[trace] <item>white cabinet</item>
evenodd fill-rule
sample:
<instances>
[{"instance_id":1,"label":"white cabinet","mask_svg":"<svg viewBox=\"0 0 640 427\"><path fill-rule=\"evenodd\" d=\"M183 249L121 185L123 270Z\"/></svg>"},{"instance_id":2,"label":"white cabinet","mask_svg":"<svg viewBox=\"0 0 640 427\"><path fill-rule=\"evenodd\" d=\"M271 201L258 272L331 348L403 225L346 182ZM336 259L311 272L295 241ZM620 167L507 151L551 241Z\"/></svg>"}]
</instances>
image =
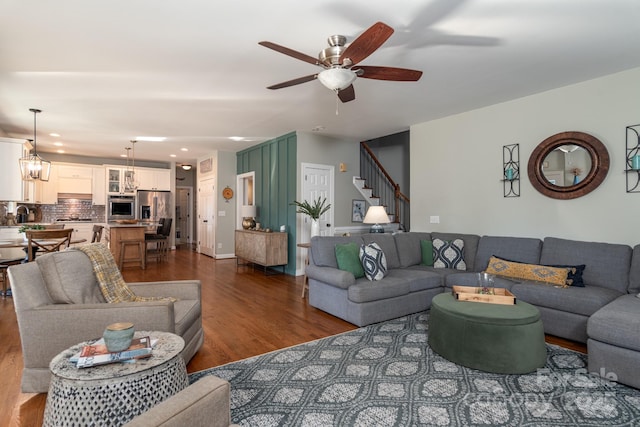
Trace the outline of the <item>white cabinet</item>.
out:
<instances>
[{"instance_id":1,"label":"white cabinet","mask_svg":"<svg viewBox=\"0 0 640 427\"><path fill-rule=\"evenodd\" d=\"M23 200L23 182L21 178L21 174L18 160L23 156L23 143L5 138L0 138L0 181L3 185L0 185L0 200L5 201L19 201Z\"/></svg>"},{"instance_id":2,"label":"white cabinet","mask_svg":"<svg viewBox=\"0 0 640 427\"><path fill-rule=\"evenodd\" d=\"M65 224L65 228L73 228L72 240L81 239L85 239L86 242L78 244L83 244L90 243L92 238L93 230L93 226L97 223L77 223L73 222ZM103 225L105 224L96 224L98 225Z\"/></svg>"},{"instance_id":3,"label":"white cabinet","mask_svg":"<svg viewBox=\"0 0 640 427\"><path fill-rule=\"evenodd\" d=\"M34 181L32 196L29 201L38 204L56 204L58 200L58 190L57 179L58 169L56 165L52 163L51 168L49 181Z\"/></svg>"},{"instance_id":4,"label":"white cabinet","mask_svg":"<svg viewBox=\"0 0 640 427\"><path fill-rule=\"evenodd\" d=\"M106 197L105 168L100 166L92 167L92 205L106 205Z\"/></svg>"},{"instance_id":5,"label":"white cabinet","mask_svg":"<svg viewBox=\"0 0 640 427\"><path fill-rule=\"evenodd\" d=\"M61 193L92 194L92 186L93 172L92 167L80 165L70 165L60 164L58 167L58 185L57 192Z\"/></svg>"},{"instance_id":6,"label":"white cabinet","mask_svg":"<svg viewBox=\"0 0 640 427\"><path fill-rule=\"evenodd\" d=\"M142 168L136 168L135 171L136 178L139 184L139 189L144 190L171 191L171 183L170 170L166 169Z\"/></svg>"},{"instance_id":7,"label":"white cabinet","mask_svg":"<svg viewBox=\"0 0 640 427\"><path fill-rule=\"evenodd\" d=\"M106 173L106 186L108 194L131 194L135 193L135 189L126 189L125 184L125 178L129 173L125 167L107 166L105 167Z\"/></svg>"}]
</instances>

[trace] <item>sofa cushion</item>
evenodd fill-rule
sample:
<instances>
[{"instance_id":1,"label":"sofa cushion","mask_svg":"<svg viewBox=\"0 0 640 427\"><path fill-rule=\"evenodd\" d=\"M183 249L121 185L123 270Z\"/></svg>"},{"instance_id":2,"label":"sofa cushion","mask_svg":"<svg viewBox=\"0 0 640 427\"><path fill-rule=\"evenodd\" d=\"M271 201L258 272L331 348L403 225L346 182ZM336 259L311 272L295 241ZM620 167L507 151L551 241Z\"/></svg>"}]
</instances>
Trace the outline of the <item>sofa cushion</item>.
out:
<instances>
[{"instance_id":1,"label":"sofa cushion","mask_svg":"<svg viewBox=\"0 0 640 427\"><path fill-rule=\"evenodd\" d=\"M537 285L532 282L515 283L510 290L517 298L534 305L585 316L590 316L602 307L615 299L622 294L610 289L594 286L588 286L583 288L577 287L560 287Z\"/></svg>"},{"instance_id":2,"label":"sofa cushion","mask_svg":"<svg viewBox=\"0 0 640 427\"><path fill-rule=\"evenodd\" d=\"M103 298L90 260L85 254L79 251L64 251L38 256L35 261L42 273L47 291L55 304L69 304L102 303L106 302Z\"/></svg>"},{"instance_id":3,"label":"sofa cushion","mask_svg":"<svg viewBox=\"0 0 640 427\"><path fill-rule=\"evenodd\" d=\"M432 240L434 256L433 265L436 268L446 268L460 270L466 270L466 264L464 260L464 241L461 239L457 239L450 241L445 241L437 238Z\"/></svg>"},{"instance_id":4,"label":"sofa cushion","mask_svg":"<svg viewBox=\"0 0 640 427\"><path fill-rule=\"evenodd\" d=\"M633 248L629 282L628 293L636 293L640 292L640 244Z\"/></svg>"},{"instance_id":5,"label":"sofa cushion","mask_svg":"<svg viewBox=\"0 0 640 427\"><path fill-rule=\"evenodd\" d=\"M335 253L338 267L340 270L347 271L353 274L355 278L364 277L364 270L359 255L359 246L353 242L343 244L337 244L335 247Z\"/></svg>"},{"instance_id":6,"label":"sofa cushion","mask_svg":"<svg viewBox=\"0 0 640 427\"><path fill-rule=\"evenodd\" d=\"M394 234L394 238L401 268L405 268L422 263L422 258L421 241L425 240L431 242L431 234L426 232L399 232Z\"/></svg>"},{"instance_id":7,"label":"sofa cushion","mask_svg":"<svg viewBox=\"0 0 640 427\"><path fill-rule=\"evenodd\" d=\"M594 285L615 290L621 293L626 293L629 283L629 274L632 249L629 245L578 241L547 237L544 241L542 249L540 263L548 265L576 265L585 264L583 279L586 286Z\"/></svg>"},{"instance_id":8,"label":"sofa cushion","mask_svg":"<svg viewBox=\"0 0 640 427\"><path fill-rule=\"evenodd\" d=\"M388 269L396 268L400 268L401 266L396 246L396 243L393 235L389 233L368 233L361 236L365 244L374 243L374 242L381 248L385 255Z\"/></svg>"},{"instance_id":9,"label":"sofa cushion","mask_svg":"<svg viewBox=\"0 0 640 427\"><path fill-rule=\"evenodd\" d=\"M399 278L404 280L408 283L410 292L415 292L430 289L442 288L442 278L439 274L429 271L411 268L407 268L405 269L398 269L390 270L385 278Z\"/></svg>"},{"instance_id":10,"label":"sofa cushion","mask_svg":"<svg viewBox=\"0 0 640 427\"><path fill-rule=\"evenodd\" d=\"M338 268L335 252L335 246L338 244L343 244L353 242L359 246L362 242L362 238L358 236L315 236L311 239L310 258L310 262L318 266Z\"/></svg>"},{"instance_id":11,"label":"sofa cushion","mask_svg":"<svg viewBox=\"0 0 640 427\"><path fill-rule=\"evenodd\" d=\"M529 264L517 262L513 262L496 257L491 257L488 265L485 271L490 274L529 281L547 283L564 287L568 286L567 283L568 269L535 264Z\"/></svg>"},{"instance_id":12,"label":"sofa cushion","mask_svg":"<svg viewBox=\"0 0 640 427\"><path fill-rule=\"evenodd\" d=\"M478 247L480 236L471 234L453 233L431 232L432 239L440 239L446 241L452 241L456 239L462 239L464 243L463 257L468 271L479 271L475 266L475 257Z\"/></svg>"},{"instance_id":13,"label":"sofa cushion","mask_svg":"<svg viewBox=\"0 0 640 427\"><path fill-rule=\"evenodd\" d=\"M360 258L365 277L369 280L376 281L383 279L387 273L387 263L385 254L377 243L370 243L361 245L359 253Z\"/></svg>"},{"instance_id":14,"label":"sofa cushion","mask_svg":"<svg viewBox=\"0 0 640 427\"><path fill-rule=\"evenodd\" d=\"M409 293L409 283L404 278L396 277L385 277L384 280L372 282L364 278L356 280L356 283L348 288L348 299L355 303L363 303L372 301L383 300L400 296L405 295Z\"/></svg>"},{"instance_id":15,"label":"sofa cushion","mask_svg":"<svg viewBox=\"0 0 640 427\"><path fill-rule=\"evenodd\" d=\"M434 266L433 244L433 240L420 240L421 250L421 265L430 266Z\"/></svg>"},{"instance_id":16,"label":"sofa cushion","mask_svg":"<svg viewBox=\"0 0 640 427\"><path fill-rule=\"evenodd\" d=\"M542 240L534 238L504 237L492 236L482 236L479 242L477 252L475 258L475 264L476 270L485 270L492 256L497 256L501 258L531 264L539 264L541 248L542 248Z\"/></svg>"},{"instance_id":17,"label":"sofa cushion","mask_svg":"<svg viewBox=\"0 0 640 427\"><path fill-rule=\"evenodd\" d=\"M640 299L635 297L635 295L623 295L603 307L592 315L589 319L587 325L587 333L590 338L619 347L640 351L640 314Z\"/></svg>"}]
</instances>

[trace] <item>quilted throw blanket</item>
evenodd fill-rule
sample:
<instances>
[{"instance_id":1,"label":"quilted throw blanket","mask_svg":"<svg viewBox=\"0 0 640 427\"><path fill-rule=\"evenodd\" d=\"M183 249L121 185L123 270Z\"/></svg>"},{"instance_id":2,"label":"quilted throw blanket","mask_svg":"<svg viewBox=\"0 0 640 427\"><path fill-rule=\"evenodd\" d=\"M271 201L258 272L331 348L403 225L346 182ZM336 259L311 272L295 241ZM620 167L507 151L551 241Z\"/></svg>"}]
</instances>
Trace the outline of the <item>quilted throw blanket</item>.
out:
<instances>
[{"instance_id":1,"label":"quilted throw blanket","mask_svg":"<svg viewBox=\"0 0 640 427\"><path fill-rule=\"evenodd\" d=\"M92 264L102 294L108 303L153 301L162 300L176 301L176 299L169 297L144 297L138 296L129 288L124 280L118 267L110 251L106 245L102 243L95 243L78 246L70 249L78 250L86 254L89 258Z\"/></svg>"}]
</instances>

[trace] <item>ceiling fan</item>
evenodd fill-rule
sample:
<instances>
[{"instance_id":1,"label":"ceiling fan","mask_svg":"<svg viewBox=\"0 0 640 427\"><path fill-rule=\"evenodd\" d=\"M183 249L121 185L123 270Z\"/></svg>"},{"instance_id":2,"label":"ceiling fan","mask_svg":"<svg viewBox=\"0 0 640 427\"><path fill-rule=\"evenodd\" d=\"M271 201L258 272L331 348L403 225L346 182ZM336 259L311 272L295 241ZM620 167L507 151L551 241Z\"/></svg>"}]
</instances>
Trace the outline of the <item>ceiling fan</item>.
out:
<instances>
[{"instance_id":1,"label":"ceiling fan","mask_svg":"<svg viewBox=\"0 0 640 427\"><path fill-rule=\"evenodd\" d=\"M266 41L258 42L263 46L292 57L324 68L323 71L270 86L267 89L278 89L296 85L318 79L326 87L336 92L341 102L348 102L355 99L355 91L352 83L359 77L379 80L398 81L416 81L420 79L422 71L401 68L357 65L378 49L394 32L393 28L381 22L376 22L347 46L346 37L341 35L333 35L328 38L329 47L322 50L316 58L274 43Z\"/></svg>"}]
</instances>

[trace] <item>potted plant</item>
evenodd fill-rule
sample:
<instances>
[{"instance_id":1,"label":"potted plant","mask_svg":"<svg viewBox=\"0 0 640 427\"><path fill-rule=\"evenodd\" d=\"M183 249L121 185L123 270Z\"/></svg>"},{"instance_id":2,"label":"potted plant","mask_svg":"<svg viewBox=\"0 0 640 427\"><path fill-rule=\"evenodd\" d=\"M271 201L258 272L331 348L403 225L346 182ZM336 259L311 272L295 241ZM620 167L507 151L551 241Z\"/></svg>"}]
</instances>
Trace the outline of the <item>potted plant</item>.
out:
<instances>
[{"instance_id":1,"label":"potted plant","mask_svg":"<svg viewBox=\"0 0 640 427\"><path fill-rule=\"evenodd\" d=\"M322 199L320 197L312 203L310 203L306 200L302 201L304 202L295 201L291 204L297 206L297 213L301 213L307 215L311 218L311 237L315 236L319 234L319 223L318 221L321 216L331 208L331 204L326 204L326 198Z\"/></svg>"},{"instance_id":2,"label":"potted plant","mask_svg":"<svg viewBox=\"0 0 640 427\"><path fill-rule=\"evenodd\" d=\"M46 228L43 225L39 224L23 224L19 227L18 232L23 234L24 241L28 240L26 236L25 231L30 229L33 230L42 230Z\"/></svg>"}]
</instances>

